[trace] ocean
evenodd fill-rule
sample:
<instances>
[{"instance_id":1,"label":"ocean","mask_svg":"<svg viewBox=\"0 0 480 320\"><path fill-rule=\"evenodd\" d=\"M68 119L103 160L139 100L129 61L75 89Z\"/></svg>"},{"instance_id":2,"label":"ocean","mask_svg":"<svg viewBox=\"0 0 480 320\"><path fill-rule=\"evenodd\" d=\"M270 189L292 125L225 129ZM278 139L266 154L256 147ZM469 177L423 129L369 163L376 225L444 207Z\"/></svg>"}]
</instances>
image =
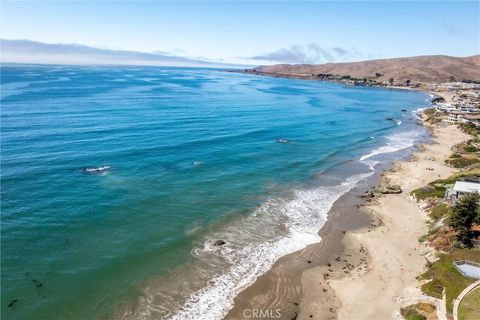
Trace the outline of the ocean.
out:
<instances>
[{"instance_id":1,"label":"ocean","mask_svg":"<svg viewBox=\"0 0 480 320\"><path fill-rule=\"evenodd\" d=\"M428 132L417 123L415 111L429 105L429 95L418 91L348 86L334 83L265 77L201 68L28 65L2 65L1 71L1 314L7 319L220 319L231 307L235 296L269 268L278 258L321 240L317 233L325 222L330 208L337 199L395 159L408 156L416 144L428 140Z\"/></svg>"}]
</instances>

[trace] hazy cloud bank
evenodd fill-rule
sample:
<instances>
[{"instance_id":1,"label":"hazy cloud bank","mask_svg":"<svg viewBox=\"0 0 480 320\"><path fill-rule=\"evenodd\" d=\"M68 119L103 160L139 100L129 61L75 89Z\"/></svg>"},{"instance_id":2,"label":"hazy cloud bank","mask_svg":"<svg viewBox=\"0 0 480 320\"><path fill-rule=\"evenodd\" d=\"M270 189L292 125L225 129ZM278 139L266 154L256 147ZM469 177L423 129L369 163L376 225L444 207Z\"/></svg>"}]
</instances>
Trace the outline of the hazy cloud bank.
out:
<instances>
[{"instance_id":1,"label":"hazy cloud bank","mask_svg":"<svg viewBox=\"0 0 480 320\"><path fill-rule=\"evenodd\" d=\"M27 40L10 40L0 39L1 57L1 61L7 63L29 63L70 64L121 64L144 65L175 66L221 67L231 67L235 65L198 59L183 57L170 54L168 52L158 51L150 53L122 50L114 50L97 48L78 44L50 44Z\"/></svg>"},{"instance_id":2,"label":"hazy cloud bank","mask_svg":"<svg viewBox=\"0 0 480 320\"><path fill-rule=\"evenodd\" d=\"M357 49L351 48L338 47L328 48L324 48L314 42L306 45L293 45L287 48L278 49L278 50L260 55L249 57L249 59L257 60L270 61L281 63L302 64L308 64L332 62L345 60L362 57L361 56Z\"/></svg>"}]
</instances>

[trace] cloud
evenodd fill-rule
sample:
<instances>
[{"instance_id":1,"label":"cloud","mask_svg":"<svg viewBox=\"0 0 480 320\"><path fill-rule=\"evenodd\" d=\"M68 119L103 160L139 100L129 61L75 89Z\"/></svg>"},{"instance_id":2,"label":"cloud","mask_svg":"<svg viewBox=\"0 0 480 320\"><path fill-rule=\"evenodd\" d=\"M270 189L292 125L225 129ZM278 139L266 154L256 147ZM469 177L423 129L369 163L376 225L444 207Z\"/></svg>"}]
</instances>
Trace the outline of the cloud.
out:
<instances>
[{"instance_id":1,"label":"cloud","mask_svg":"<svg viewBox=\"0 0 480 320\"><path fill-rule=\"evenodd\" d=\"M455 36L464 35L466 34L464 30L458 28L448 24L442 24L440 27L446 31L449 35Z\"/></svg>"},{"instance_id":2,"label":"cloud","mask_svg":"<svg viewBox=\"0 0 480 320\"><path fill-rule=\"evenodd\" d=\"M163 51L158 51L150 53L124 50L115 50L98 48L76 44L50 44L27 40L10 40L0 39L1 55L1 61L15 63L39 63L62 64L121 64L144 65L179 66L220 67L225 67L234 66L225 63L185 57L173 55Z\"/></svg>"},{"instance_id":3,"label":"cloud","mask_svg":"<svg viewBox=\"0 0 480 320\"><path fill-rule=\"evenodd\" d=\"M248 58L250 59L286 63L299 64L309 64L331 62L341 60L349 59L361 56L361 54L354 48L335 47L326 49L315 43L311 43L306 45L293 45L289 47L276 50L272 52L254 56Z\"/></svg>"}]
</instances>

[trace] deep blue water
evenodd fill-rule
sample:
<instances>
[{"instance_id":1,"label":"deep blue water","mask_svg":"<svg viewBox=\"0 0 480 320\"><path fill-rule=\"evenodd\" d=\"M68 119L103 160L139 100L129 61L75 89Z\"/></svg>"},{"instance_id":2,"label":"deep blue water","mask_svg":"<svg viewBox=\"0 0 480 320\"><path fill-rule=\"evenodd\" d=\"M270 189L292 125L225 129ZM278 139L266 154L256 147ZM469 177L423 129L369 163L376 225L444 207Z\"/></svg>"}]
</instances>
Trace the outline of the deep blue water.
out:
<instances>
[{"instance_id":1,"label":"deep blue water","mask_svg":"<svg viewBox=\"0 0 480 320\"><path fill-rule=\"evenodd\" d=\"M425 136L425 131L415 123L412 111L426 105L428 96L420 92L344 86L331 83L263 77L205 69L147 67L99 67L6 65L1 67L1 197L2 317L13 319L82 319L113 318L127 302L134 303L152 292L151 280L171 277L173 269L188 269L193 264L197 270L213 270L209 287L182 293L186 299L195 293L196 311L221 315L240 288L235 282L263 272L279 257L320 239L315 234L324 223L328 209L337 198L371 173L378 157L410 147ZM221 237L227 240L227 245L211 257L209 241ZM213 311L205 307L213 294L222 294L226 301ZM259 266L249 266L247 259L258 253L265 263ZM111 167L100 173L86 173L83 168ZM136 313L153 306L147 304L135 307ZM233 270L232 264L244 266L243 270ZM218 286L219 279L232 286ZM179 281L190 282L178 275Z\"/></svg>"}]
</instances>

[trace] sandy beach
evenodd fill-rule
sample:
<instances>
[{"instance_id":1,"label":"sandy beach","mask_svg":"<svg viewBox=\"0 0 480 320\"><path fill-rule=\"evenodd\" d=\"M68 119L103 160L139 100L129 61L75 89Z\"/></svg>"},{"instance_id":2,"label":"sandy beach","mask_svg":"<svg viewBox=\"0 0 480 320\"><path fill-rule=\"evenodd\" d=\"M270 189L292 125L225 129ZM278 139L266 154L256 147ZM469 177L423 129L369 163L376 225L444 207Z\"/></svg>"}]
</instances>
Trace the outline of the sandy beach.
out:
<instances>
[{"instance_id":1,"label":"sandy beach","mask_svg":"<svg viewBox=\"0 0 480 320\"><path fill-rule=\"evenodd\" d=\"M400 185L403 191L399 194L377 194L371 201L356 200L364 190L361 185L344 199L340 199L333 207L328 222L320 233L322 237L321 243L312 245L299 252L281 258L268 273L259 278L254 284L245 290L236 298L234 307L227 315L226 319L243 319L252 318L252 310L258 310L258 318L299 319L395 319L399 317L399 309L410 301L418 293L416 277L425 269L431 250L419 242L418 238L427 231L427 217L418 204L410 195L411 191L433 180L450 176L456 170L445 165L444 161L450 155L452 146L469 138L455 126L442 123L430 127L433 143L419 146L417 151L408 160L397 162L377 179L380 184Z\"/></svg>"},{"instance_id":2,"label":"sandy beach","mask_svg":"<svg viewBox=\"0 0 480 320\"><path fill-rule=\"evenodd\" d=\"M397 312L403 301L408 301L410 292L414 292L418 281L414 278L420 274L425 267L426 262L424 256L428 254L430 250L418 242L418 238L427 231L426 221L427 217L423 214L416 201L409 196L411 191L422 186L435 179L451 175L455 170L445 165L444 160L448 158L452 146L469 138L454 126L439 125L433 129L434 144L425 146L421 152L416 153L411 161L398 163L383 177L402 187L404 193L384 195L374 204L364 208L383 221L383 225L367 233L359 232L352 232L346 236L352 241L364 244L370 256L372 270L368 273L331 281L330 284L341 303L338 313L338 319L389 319Z\"/></svg>"}]
</instances>

